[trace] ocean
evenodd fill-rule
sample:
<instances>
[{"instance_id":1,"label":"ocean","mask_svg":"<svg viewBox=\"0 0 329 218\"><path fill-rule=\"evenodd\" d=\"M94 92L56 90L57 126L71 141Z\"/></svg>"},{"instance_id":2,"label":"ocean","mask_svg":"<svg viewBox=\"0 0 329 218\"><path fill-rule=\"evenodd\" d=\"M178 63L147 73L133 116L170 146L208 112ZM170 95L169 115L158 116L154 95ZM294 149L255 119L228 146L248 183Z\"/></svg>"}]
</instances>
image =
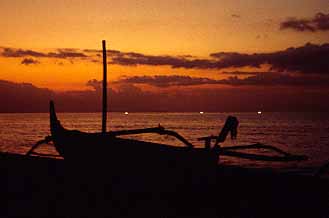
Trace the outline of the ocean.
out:
<instances>
[{"instance_id":1,"label":"ocean","mask_svg":"<svg viewBox=\"0 0 329 218\"><path fill-rule=\"evenodd\" d=\"M179 133L196 146L204 146L196 138L211 135L217 135L222 127L228 115L232 115L237 117L240 123L238 129L238 136L236 140L231 140L229 136L221 146L247 145L258 142L263 144L275 146L288 152L296 154L301 154L309 156L309 160L300 162L279 163L244 160L236 158L226 157L221 158L221 162L225 164L236 165L251 167L275 168L285 170L301 169L310 171L314 170L319 166L329 161L329 113L269 113L263 112L262 114L254 113L164 113L133 113L125 114L122 112L112 112L108 114L108 130L115 130L145 128L158 126L159 124L169 130L173 130ZM5 113L0 115L0 151L24 154L38 141L49 135L49 115L46 113ZM99 132L101 129L101 113L58 113L58 117L66 128L71 129L76 129L88 132ZM173 137L154 134L145 134L141 135L133 135L125 137L162 143L179 146L185 146ZM50 145L42 145L37 152L56 154L55 149ZM254 151L263 154L272 154L267 151Z\"/></svg>"}]
</instances>

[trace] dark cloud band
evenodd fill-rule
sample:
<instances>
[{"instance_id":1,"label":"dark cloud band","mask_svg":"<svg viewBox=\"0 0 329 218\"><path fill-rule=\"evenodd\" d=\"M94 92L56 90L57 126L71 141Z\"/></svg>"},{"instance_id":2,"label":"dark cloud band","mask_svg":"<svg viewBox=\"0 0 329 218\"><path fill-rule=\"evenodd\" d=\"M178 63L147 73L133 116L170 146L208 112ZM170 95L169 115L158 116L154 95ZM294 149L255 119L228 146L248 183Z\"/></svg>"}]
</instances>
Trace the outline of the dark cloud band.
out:
<instances>
[{"instance_id":1,"label":"dark cloud band","mask_svg":"<svg viewBox=\"0 0 329 218\"><path fill-rule=\"evenodd\" d=\"M290 18L284 21L280 24L280 29L289 29L300 32L312 32L325 31L329 31L329 14L319 13L317 13L313 18L301 19L294 18Z\"/></svg>"},{"instance_id":2,"label":"dark cloud band","mask_svg":"<svg viewBox=\"0 0 329 218\"><path fill-rule=\"evenodd\" d=\"M236 76L232 76L226 79L219 80L203 77L195 77L175 75L169 76L158 75L154 76L140 76L124 77L115 82L117 83L144 84L158 87L183 86L189 86L209 84L215 84L235 86L279 86L277 85L285 86L316 86L314 87L323 86L329 86L329 77L324 78L317 76L291 76L286 74L280 73L265 72L252 76L241 79ZM88 84L94 87L94 83L100 84L100 81L95 81L93 80L88 82Z\"/></svg>"},{"instance_id":3,"label":"dark cloud band","mask_svg":"<svg viewBox=\"0 0 329 218\"><path fill-rule=\"evenodd\" d=\"M149 92L141 89L131 84L120 85L116 91L110 88L108 91L109 100L111 103L110 111L117 111L204 111L240 111L258 111L261 104L263 111L324 111L328 112L328 103L324 100L329 98L329 94L328 89L310 89L310 91L297 88L293 89L289 87L288 88L264 87L259 88L229 87L225 88L203 87L192 89L180 89L180 92L168 92L167 90L162 92ZM59 111L74 112L96 112L100 110L101 106L101 92L93 90L76 91L56 92L46 89L39 88L31 84L25 83L16 83L0 80L0 102L5 102L5 104L0 104L0 112L47 112L50 98L55 101Z\"/></svg>"},{"instance_id":4,"label":"dark cloud band","mask_svg":"<svg viewBox=\"0 0 329 218\"><path fill-rule=\"evenodd\" d=\"M39 61L31 58L24 58L21 62L21 64L26 65L30 65L37 64L41 63Z\"/></svg>"},{"instance_id":5,"label":"dark cloud band","mask_svg":"<svg viewBox=\"0 0 329 218\"><path fill-rule=\"evenodd\" d=\"M19 49L9 48L3 48L3 50L1 54L4 57L26 57L45 58L59 58L63 59L70 58L84 58L88 56L83 53L81 52L74 51L71 49L58 49L57 52L52 52L46 53L30 50Z\"/></svg>"},{"instance_id":6,"label":"dark cloud band","mask_svg":"<svg viewBox=\"0 0 329 218\"><path fill-rule=\"evenodd\" d=\"M257 53L251 54L235 52L219 52L210 54L209 58L200 59L190 55L181 56L159 55L150 55L134 52L123 52L116 50L108 50L110 62L108 63L126 66L136 66L140 65L157 66L168 66L172 68L197 69L215 69L220 70L228 68L240 68L244 67L257 68L261 68L263 64L270 67L269 71L280 72L284 72L308 74L318 74L329 75L329 64L328 60L329 54L329 44L316 45L308 43L303 46L289 48L285 50L267 53ZM4 57L14 57L55 58L66 59L81 58L93 62L97 62L100 54L100 50L67 50L59 49L55 52L44 53L36 51L19 49L3 48L1 54Z\"/></svg>"},{"instance_id":7,"label":"dark cloud band","mask_svg":"<svg viewBox=\"0 0 329 218\"><path fill-rule=\"evenodd\" d=\"M307 43L306 45L296 48L292 47L285 50L269 53L259 53L251 54L237 53L223 52L215 53L211 54L212 57L218 59L216 66L219 69L227 68L232 67L236 68L243 67L249 67L260 68L264 64L268 64L272 71L276 71L279 72L283 71L290 72L296 72L306 74L329 74L329 62L327 61L329 56L329 44L318 45Z\"/></svg>"}]
</instances>

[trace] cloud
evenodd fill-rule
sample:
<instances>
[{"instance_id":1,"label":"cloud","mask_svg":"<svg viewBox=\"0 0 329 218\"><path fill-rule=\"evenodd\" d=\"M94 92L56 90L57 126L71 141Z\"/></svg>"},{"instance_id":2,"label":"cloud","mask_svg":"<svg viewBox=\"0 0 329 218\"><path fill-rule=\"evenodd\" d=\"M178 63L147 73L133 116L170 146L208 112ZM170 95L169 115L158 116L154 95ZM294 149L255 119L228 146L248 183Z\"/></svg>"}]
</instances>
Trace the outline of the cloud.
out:
<instances>
[{"instance_id":1,"label":"cloud","mask_svg":"<svg viewBox=\"0 0 329 218\"><path fill-rule=\"evenodd\" d=\"M306 45L296 48L292 47L285 50L269 53L262 53L248 54L233 52L224 52L214 53L210 56L219 60L216 65L217 69L232 67L236 68L243 67L249 67L260 68L262 64L267 64L271 66L271 70L280 72L282 71L291 72L295 72L307 74L329 74L329 63L327 60L329 56L329 44L316 45L316 44L307 43Z\"/></svg>"},{"instance_id":2,"label":"cloud","mask_svg":"<svg viewBox=\"0 0 329 218\"><path fill-rule=\"evenodd\" d=\"M43 57L47 56L43 53L31 50L16 49L10 48L4 48L1 54L2 56L7 57L24 57L28 56L35 57Z\"/></svg>"},{"instance_id":3,"label":"cloud","mask_svg":"<svg viewBox=\"0 0 329 218\"><path fill-rule=\"evenodd\" d=\"M305 19L290 18L284 21L280 24L280 28L281 30L286 29L291 29L298 32L312 32L325 31L329 31L329 14L319 13L318 13L312 18L303 18Z\"/></svg>"},{"instance_id":4,"label":"cloud","mask_svg":"<svg viewBox=\"0 0 329 218\"><path fill-rule=\"evenodd\" d=\"M109 63L127 66L147 65L152 66L169 66L173 68L198 69L214 69L237 68L245 67L258 68L266 64L270 66L270 70L280 72L284 71L289 72L295 72L307 74L329 74L329 62L326 60L329 55L329 44L316 45L316 44L307 43L303 46L297 47L296 48L292 47L285 50L268 53L257 53L251 54L235 52L219 52L210 54L210 58L206 59L191 58L187 56L151 55L147 55L133 52L121 52L117 51L110 56L111 60Z\"/></svg>"},{"instance_id":5,"label":"cloud","mask_svg":"<svg viewBox=\"0 0 329 218\"><path fill-rule=\"evenodd\" d=\"M169 76L158 75L154 76L142 76L124 77L117 81L117 83L123 83L142 84L146 84L158 87L180 86L202 85L203 84L217 84L221 81L211 79L209 78L195 77L185 76L175 75Z\"/></svg>"},{"instance_id":6,"label":"cloud","mask_svg":"<svg viewBox=\"0 0 329 218\"><path fill-rule=\"evenodd\" d=\"M37 64L41 63L39 61L31 58L24 58L21 62L21 64L26 65Z\"/></svg>"},{"instance_id":7,"label":"cloud","mask_svg":"<svg viewBox=\"0 0 329 218\"><path fill-rule=\"evenodd\" d=\"M237 14L232 14L231 17L236 19L241 18L241 16Z\"/></svg>"},{"instance_id":8,"label":"cloud","mask_svg":"<svg viewBox=\"0 0 329 218\"><path fill-rule=\"evenodd\" d=\"M95 89L93 90L101 90L102 88L102 81L99 81L95 79L91 79L93 80L89 80L86 84L86 86L90 86L91 87Z\"/></svg>"},{"instance_id":9,"label":"cloud","mask_svg":"<svg viewBox=\"0 0 329 218\"><path fill-rule=\"evenodd\" d=\"M257 34L255 38L258 39L267 39L268 38L268 34Z\"/></svg>"},{"instance_id":10,"label":"cloud","mask_svg":"<svg viewBox=\"0 0 329 218\"><path fill-rule=\"evenodd\" d=\"M252 72L246 71L233 71L229 72L227 71L223 71L225 72L221 72L221 74L230 75L255 75L264 73L268 73L269 72L265 72L251 71Z\"/></svg>"},{"instance_id":11,"label":"cloud","mask_svg":"<svg viewBox=\"0 0 329 218\"><path fill-rule=\"evenodd\" d=\"M46 53L30 50L19 49L9 48L3 48L3 50L0 54L4 57L29 57L48 58L57 58L61 59L72 58L85 58L88 56L81 52L75 51L72 49L57 49L57 51L56 52L52 52Z\"/></svg>"},{"instance_id":12,"label":"cloud","mask_svg":"<svg viewBox=\"0 0 329 218\"><path fill-rule=\"evenodd\" d=\"M137 87L132 84L121 84L117 90L109 89L108 94L109 110L114 111L215 111L256 111L260 109L267 111L328 111L328 104L324 99L329 99L329 90L324 88L320 89L311 89L284 87L279 88L270 86L256 88L244 87L210 88L200 87L193 89L184 89L184 87L175 91L169 91L149 92ZM0 105L0 112L48 112L49 102L50 98L55 101L57 111L62 112L97 112L101 111L101 93L94 90L77 91L55 92L47 89L39 88L31 84L25 83L16 83L8 81L0 80L0 102L6 102Z\"/></svg>"},{"instance_id":13,"label":"cloud","mask_svg":"<svg viewBox=\"0 0 329 218\"><path fill-rule=\"evenodd\" d=\"M201 69L214 68L212 60L204 59L192 59L188 58L189 56L180 56L158 55L145 55L140 53L130 52L125 52L127 53L119 52L121 53L113 54L111 57L112 60L109 62L112 64L124 65L129 66L145 65L156 66L170 66L173 68L185 68L189 69L196 68Z\"/></svg>"},{"instance_id":14,"label":"cloud","mask_svg":"<svg viewBox=\"0 0 329 218\"><path fill-rule=\"evenodd\" d=\"M64 59L69 58L85 58L88 56L81 52L72 51L58 50L58 52L51 52L47 53L47 55L46 56L50 58L60 58Z\"/></svg>"},{"instance_id":15,"label":"cloud","mask_svg":"<svg viewBox=\"0 0 329 218\"><path fill-rule=\"evenodd\" d=\"M191 86L209 84L214 84L236 86L313 86L317 87L322 86L329 86L329 78L322 78L318 76L291 76L286 74L278 73L267 72L263 72L256 75L241 79L236 76L232 76L226 79L217 80L204 77L195 77L175 75L169 76L158 75L154 76L141 76L123 77L115 83L127 84L125 83L136 84L144 84L164 88L162 87L179 86Z\"/></svg>"},{"instance_id":16,"label":"cloud","mask_svg":"<svg viewBox=\"0 0 329 218\"><path fill-rule=\"evenodd\" d=\"M55 61L55 65L56 64L60 66L64 66L64 63L61 61Z\"/></svg>"},{"instance_id":17,"label":"cloud","mask_svg":"<svg viewBox=\"0 0 329 218\"><path fill-rule=\"evenodd\" d=\"M303 46L297 47L292 47L285 50L278 51L267 53L256 53L252 54L236 52L219 52L213 53L207 58L199 58L189 55L172 56L170 55L150 55L134 52L123 52L116 50L108 50L110 64L114 64L126 66L136 66L140 65L157 66L168 66L172 68L197 69L215 69L219 70L229 68L240 68L245 67L256 68L260 68L265 65L270 67L269 71L311 74L329 74L329 62L327 61L329 54L329 42L321 45L308 43ZM3 48L1 55L5 57L33 57L40 58L45 57L63 59L83 58L91 62L98 62L96 56L101 54L99 50L86 49L81 52L80 50L64 49L58 49L54 52L44 53L38 51L6 48Z\"/></svg>"},{"instance_id":18,"label":"cloud","mask_svg":"<svg viewBox=\"0 0 329 218\"><path fill-rule=\"evenodd\" d=\"M107 54L110 55L116 55L121 56L119 55L123 55L126 53L116 50L107 49ZM90 53L95 53L99 54L99 57L101 52L102 54L102 50L96 49L83 49L83 52Z\"/></svg>"},{"instance_id":19,"label":"cloud","mask_svg":"<svg viewBox=\"0 0 329 218\"><path fill-rule=\"evenodd\" d=\"M315 87L328 87L329 85L329 78L324 79L324 78L317 76L291 76L286 74L267 72L269 73L256 74L258 75L248 77L243 79L238 78L237 76L229 77L228 79L222 80L223 83L228 85L237 86L246 86L244 85L253 86L290 86L288 87L297 86L306 87L310 86Z\"/></svg>"},{"instance_id":20,"label":"cloud","mask_svg":"<svg viewBox=\"0 0 329 218\"><path fill-rule=\"evenodd\" d=\"M16 83L8 81L0 80L0 102L3 102L0 105L0 112L43 112L47 111L49 99L50 99L55 95L52 91L48 89L39 88L31 84L27 83Z\"/></svg>"},{"instance_id":21,"label":"cloud","mask_svg":"<svg viewBox=\"0 0 329 218\"><path fill-rule=\"evenodd\" d=\"M108 53L110 59L109 64L115 64L127 66L149 65L152 66L170 66L173 68L186 68L188 69L193 68L204 69L213 68L212 63L213 65L213 60L209 59L199 59L194 56L189 54L176 56L166 55L150 55L134 52L124 52L117 50L107 50L107 55ZM87 53L96 53L96 55L100 55L103 50L91 49L84 49L83 51Z\"/></svg>"}]
</instances>

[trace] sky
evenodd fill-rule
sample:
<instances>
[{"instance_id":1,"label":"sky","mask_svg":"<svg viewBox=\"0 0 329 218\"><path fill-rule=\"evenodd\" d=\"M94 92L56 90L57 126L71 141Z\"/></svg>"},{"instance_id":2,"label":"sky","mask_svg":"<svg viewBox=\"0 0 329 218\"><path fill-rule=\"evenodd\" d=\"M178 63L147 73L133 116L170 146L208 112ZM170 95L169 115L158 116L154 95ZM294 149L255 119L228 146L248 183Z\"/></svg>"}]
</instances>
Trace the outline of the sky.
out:
<instances>
[{"instance_id":1,"label":"sky","mask_svg":"<svg viewBox=\"0 0 329 218\"><path fill-rule=\"evenodd\" d=\"M154 0L122 0L118 1L102 0L0 0L0 100L7 102L0 107L0 112L38 112L46 110L48 98L54 98L59 102L61 111L98 111L100 95L100 80L102 79L101 40L107 40L108 56L108 73L111 110L137 111L252 111L260 109L274 111L329 111L329 105L323 100L329 97L329 2L325 0L271 0L267 1L253 0L170 0L166 1ZM93 102L93 106L81 109L84 101L88 103ZM35 101L35 106L31 106L30 101ZM20 107L24 103L27 107Z\"/></svg>"}]
</instances>

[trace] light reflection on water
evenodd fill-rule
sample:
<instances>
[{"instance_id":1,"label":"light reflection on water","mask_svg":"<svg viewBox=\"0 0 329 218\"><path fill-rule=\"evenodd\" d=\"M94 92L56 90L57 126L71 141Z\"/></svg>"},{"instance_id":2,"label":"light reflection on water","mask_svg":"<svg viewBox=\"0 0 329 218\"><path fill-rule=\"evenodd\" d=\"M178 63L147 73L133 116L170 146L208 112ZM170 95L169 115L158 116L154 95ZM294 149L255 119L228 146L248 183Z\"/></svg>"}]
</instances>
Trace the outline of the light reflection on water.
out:
<instances>
[{"instance_id":1,"label":"light reflection on water","mask_svg":"<svg viewBox=\"0 0 329 218\"><path fill-rule=\"evenodd\" d=\"M199 137L218 134L227 116L232 115L237 116L240 122L238 133L238 138L235 142L228 138L221 146L248 144L258 142L276 146L292 153L303 154L310 156L310 160L305 162L285 164L271 163L264 163L231 158L222 158L223 162L233 164L231 163L249 166L284 167L310 167L320 165L329 160L329 115L325 113L263 113L260 115L256 113L208 113L200 114L199 112L193 113L130 113L126 115L123 113L109 113L108 129L115 130L155 127L160 124L167 129L176 131L197 146L204 146L196 140ZM27 114L0 114L0 150L5 151L19 153L24 153L37 141L49 134L49 118L47 113L31 113ZM64 126L69 129L77 129L88 132L99 132L101 129L101 113L58 113L58 116ZM136 139L183 146L180 142L171 137L154 134L145 134L141 135L134 135L128 137ZM43 146L41 150L45 152L55 153L54 149L49 146Z\"/></svg>"}]
</instances>

